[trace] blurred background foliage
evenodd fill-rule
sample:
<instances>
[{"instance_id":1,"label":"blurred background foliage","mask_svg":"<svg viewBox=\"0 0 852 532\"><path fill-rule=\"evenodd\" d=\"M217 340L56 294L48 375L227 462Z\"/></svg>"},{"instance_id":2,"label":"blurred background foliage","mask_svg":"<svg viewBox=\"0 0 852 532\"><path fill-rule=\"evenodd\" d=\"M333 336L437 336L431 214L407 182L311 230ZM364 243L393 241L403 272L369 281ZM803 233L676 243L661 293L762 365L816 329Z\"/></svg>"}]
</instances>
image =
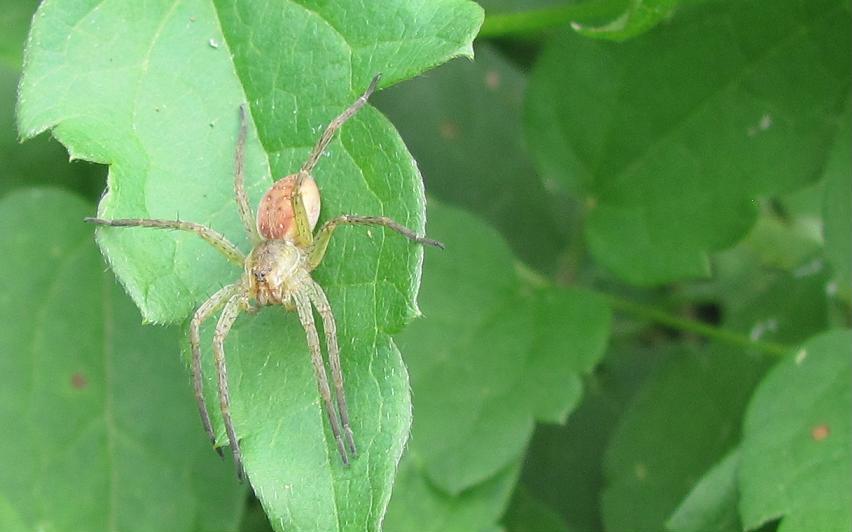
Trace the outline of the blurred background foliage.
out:
<instances>
[{"instance_id":1,"label":"blurred background foliage","mask_svg":"<svg viewBox=\"0 0 852 532\"><path fill-rule=\"evenodd\" d=\"M429 203L429 234L448 243L447 253L426 255L420 299L423 316L396 336L411 375L415 421L384 523L385 531L620 532L710 530L848 530L850 525L850 336L850 265L852 261L849 3L844 1L690 0L489 0L473 63L463 58L381 92L372 102L398 129L423 174ZM103 518L116 530L233 530L259 532L270 529L260 505L206 449L178 358L179 329L141 326L131 303L98 260L90 229L76 221L92 211L105 186L105 167L69 159L63 147L47 134L19 145L14 110L23 43L36 2L0 1L0 91L0 241L6 257L0 290L0 346L28 345L30 354L0 352L0 421L18 437L0 439L0 521L6 530L31 530L28 515L68 512L67 493L76 491L92 516L118 500L147 510ZM130 429L163 452L137 460L174 473L167 492L155 473L147 485L119 463L102 466L128 491L74 483L89 477L64 459L98 424L74 436L54 427L68 420L60 407L75 390L92 395L90 409L138 420ZM76 376L74 360L89 360L132 385L164 390L161 408L146 402L114 404L98 375ZM92 296L91 314L62 310ZM51 461L18 461L36 447ZM162 517L177 501L187 510L173 520ZM63 379L63 393L51 394L49 375Z\"/></svg>"}]
</instances>

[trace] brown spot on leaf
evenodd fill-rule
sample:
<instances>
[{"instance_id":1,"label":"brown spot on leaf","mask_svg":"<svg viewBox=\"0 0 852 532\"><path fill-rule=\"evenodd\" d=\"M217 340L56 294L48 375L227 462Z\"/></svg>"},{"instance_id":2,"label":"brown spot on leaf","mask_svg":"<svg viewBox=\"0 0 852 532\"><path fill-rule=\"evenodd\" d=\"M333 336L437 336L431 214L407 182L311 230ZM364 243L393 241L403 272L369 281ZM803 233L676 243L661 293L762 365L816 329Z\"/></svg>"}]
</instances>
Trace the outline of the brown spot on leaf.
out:
<instances>
[{"instance_id":1,"label":"brown spot on leaf","mask_svg":"<svg viewBox=\"0 0 852 532\"><path fill-rule=\"evenodd\" d=\"M457 124L451 121L443 121L440 125L440 134L444 139L449 140L453 140L459 137L459 128Z\"/></svg>"},{"instance_id":2,"label":"brown spot on leaf","mask_svg":"<svg viewBox=\"0 0 852 532\"><path fill-rule=\"evenodd\" d=\"M74 389L80 390L85 389L88 385L88 379L84 374L79 372L74 372L71 377L71 384Z\"/></svg>"},{"instance_id":3,"label":"brown spot on leaf","mask_svg":"<svg viewBox=\"0 0 852 532\"><path fill-rule=\"evenodd\" d=\"M488 88L492 90L496 90L500 86L501 80L500 74L497 72L492 70L487 72L485 78L485 83Z\"/></svg>"},{"instance_id":4,"label":"brown spot on leaf","mask_svg":"<svg viewBox=\"0 0 852 532\"><path fill-rule=\"evenodd\" d=\"M824 424L820 424L815 426L811 430L811 436L813 440L818 442L822 441L827 438L830 434L830 429L828 425Z\"/></svg>"}]
</instances>

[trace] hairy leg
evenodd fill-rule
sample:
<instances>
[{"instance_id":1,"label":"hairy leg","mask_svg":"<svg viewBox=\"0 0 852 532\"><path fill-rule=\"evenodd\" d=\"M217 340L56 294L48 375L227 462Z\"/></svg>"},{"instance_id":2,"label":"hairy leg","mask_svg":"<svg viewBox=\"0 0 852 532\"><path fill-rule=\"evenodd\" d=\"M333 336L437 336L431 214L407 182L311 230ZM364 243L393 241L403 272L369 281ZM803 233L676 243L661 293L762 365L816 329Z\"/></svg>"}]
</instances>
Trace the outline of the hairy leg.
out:
<instances>
[{"instance_id":1,"label":"hairy leg","mask_svg":"<svg viewBox=\"0 0 852 532\"><path fill-rule=\"evenodd\" d=\"M192 374L195 397L204 428L217 453L222 457L222 450L216 446L216 436L210 420L203 394L203 382L200 341L200 325L220 308L230 298L241 288L237 283L222 288L215 293L198 308L191 319L189 333L192 357L191 362Z\"/></svg>"},{"instance_id":2,"label":"hairy leg","mask_svg":"<svg viewBox=\"0 0 852 532\"><path fill-rule=\"evenodd\" d=\"M341 225L369 225L386 227L417 243L433 246L441 249L445 247L443 243L423 236L419 236L410 229L387 217L383 217L348 215L342 215L326 222L317 233L309 253L309 269L313 270L321 263L334 230Z\"/></svg>"},{"instance_id":3,"label":"hairy leg","mask_svg":"<svg viewBox=\"0 0 852 532\"><path fill-rule=\"evenodd\" d=\"M214 350L214 357L218 380L218 391L221 411L237 471L238 477L241 481L244 476L241 453L230 412L230 399L225 356L224 351L224 341L243 307L246 295L239 293L230 298L225 305L216 327L213 344Z\"/></svg>"},{"instance_id":4,"label":"hairy leg","mask_svg":"<svg viewBox=\"0 0 852 532\"><path fill-rule=\"evenodd\" d=\"M245 144L247 133L247 112L246 105L244 104L239 107L240 123L238 138L235 151L234 188L236 201L240 218L243 224L248 238L253 244L257 244L260 240L255 223L254 216L250 207L245 189L244 164Z\"/></svg>"},{"instance_id":5,"label":"hairy leg","mask_svg":"<svg viewBox=\"0 0 852 532\"><path fill-rule=\"evenodd\" d=\"M294 241L298 246L304 249L310 247L313 243L313 237L312 230L300 188L294 187L291 198L291 202L296 230ZM303 181L297 177L296 182Z\"/></svg>"},{"instance_id":6,"label":"hairy leg","mask_svg":"<svg viewBox=\"0 0 852 532\"><path fill-rule=\"evenodd\" d=\"M351 428L349 418L340 359L340 353L336 329L336 322L331 307L323 290L317 283L311 281L309 296L311 301L316 308L322 320L328 351L328 356L332 371L332 378L334 383L336 400L341 421L349 449L352 454L357 454L357 449L354 439L354 434Z\"/></svg>"},{"instance_id":7,"label":"hairy leg","mask_svg":"<svg viewBox=\"0 0 852 532\"><path fill-rule=\"evenodd\" d=\"M177 220L145 219L114 219L110 220L88 217L84 221L99 225L115 227L143 227L185 231L195 233L215 248L231 261L243 268L245 259L243 253L222 234L206 226L194 223Z\"/></svg>"},{"instance_id":8,"label":"hairy leg","mask_svg":"<svg viewBox=\"0 0 852 532\"><path fill-rule=\"evenodd\" d=\"M298 291L293 294L294 302L302 325L306 333L307 343L311 354L311 358L319 390L341 458L345 466L349 464L349 459L342 438L338 419L333 406L329 384L323 360L318 336L309 300L306 295Z\"/></svg>"},{"instance_id":9,"label":"hairy leg","mask_svg":"<svg viewBox=\"0 0 852 532\"><path fill-rule=\"evenodd\" d=\"M342 125L366 104L367 100L375 90L378 83L381 78L380 74L374 77L365 92L352 104L338 116L333 120L329 124L321 136L308 158L302 166L298 180L297 185L301 185L302 180L304 175L310 175L313 169L324 151Z\"/></svg>"},{"instance_id":10,"label":"hairy leg","mask_svg":"<svg viewBox=\"0 0 852 532\"><path fill-rule=\"evenodd\" d=\"M291 197L291 205L296 226L295 243L301 247L305 248L313 244L312 229L308 220L305 205L300 191L304 180L308 178L324 152L336 133L346 121L365 105L368 99L375 89L381 76L377 75L373 79L367 89L356 101L330 122L320 137L317 143L297 174L294 181L293 193Z\"/></svg>"}]
</instances>

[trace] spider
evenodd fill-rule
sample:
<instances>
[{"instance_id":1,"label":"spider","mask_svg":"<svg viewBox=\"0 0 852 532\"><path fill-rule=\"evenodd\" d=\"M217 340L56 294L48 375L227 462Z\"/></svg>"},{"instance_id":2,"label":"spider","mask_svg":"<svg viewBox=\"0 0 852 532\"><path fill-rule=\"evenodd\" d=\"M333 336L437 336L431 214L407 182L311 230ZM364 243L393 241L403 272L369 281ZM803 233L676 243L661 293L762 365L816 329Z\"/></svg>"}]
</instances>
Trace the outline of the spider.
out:
<instances>
[{"instance_id":1,"label":"spider","mask_svg":"<svg viewBox=\"0 0 852 532\"><path fill-rule=\"evenodd\" d=\"M334 314L324 291L312 278L310 274L322 261L334 230L340 225L370 225L387 227L416 243L443 248L443 244L423 236L387 217L341 215L329 220L314 234L320 211L320 194L311 174L335 134L347 120L365 105L381 77L377 74L363 94L328 125L299 171L275 182L261 199L256 220L250 208L244 186L244 149L247 132L246 106L240 106L240 127L235 151L234 190L239 216L254 249L246 256L222 234L205 225L177 220L147 219L115 219L85 218L85 222L114 227L143 227L194 232L245 271L239 280L218 290L198 307L190 321L191 369L195 397L204 429L218 455L224 455L216 445L215 436L203 395L203 378L201 366L200 329L203 322L221 309L213 340L213 352L217 377L219 405L239 479L244 477L240 447L231 416L224 341L241 311L252 313L265 306L279 305L290 311L295 310L305 331L319 393L344 467L358 453L347 409ZM314 307L322 320L334 388L332 395L313 314Z\"/></svg>"}]
</instances>

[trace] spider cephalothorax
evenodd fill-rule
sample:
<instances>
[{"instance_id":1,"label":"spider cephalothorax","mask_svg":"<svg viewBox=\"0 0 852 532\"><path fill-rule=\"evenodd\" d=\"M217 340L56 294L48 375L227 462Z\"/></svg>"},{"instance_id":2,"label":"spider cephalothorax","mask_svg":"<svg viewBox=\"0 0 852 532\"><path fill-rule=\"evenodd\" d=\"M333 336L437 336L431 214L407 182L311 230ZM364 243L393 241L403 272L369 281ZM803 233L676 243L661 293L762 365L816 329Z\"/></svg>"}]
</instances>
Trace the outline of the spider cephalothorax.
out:
<instances>
[{"instance_id":1,"label":"spider cephalothorax","mask_svg":"<svg viewBox=\"0 0 852 532\"><path fill-rule=\"evenodd\" d=\"M87 222L114 227L147 227L190 231L198 235L244 269L241 279L218 290L197 309L190 322L189 333L192 356L192 372L195 395L204 428L215 447L215 436L203 396L203 380L201 366L200 329L202 322L221 309L214 335L213 348L221 413L238 472L242 477L242 462L239 443L230 414L230 401L223 343L240 312L278 304L297 313L304 329L321 398L343 463L349 464L349 456L357 452L347 410L334 315L323 289L309 275L323 260L331 235L339 225L374 225L389 228L417 243L443 247L439 242L421 236L389 218L351 215L341 215L328 221L314 234L320 211L320 194L311 173L337 130L365 104L380 78L376 76L364 94L329 124L300 170L276 182L263 196L255 219L249 206L244 186L243 159L247 128L246 108L240 107L240 130L236 147L234 188L239 215L254 249L246 256L221 234L208 227L190 222L154 219L114 219L86 218ZM333 394L328 378L313 314L314 307L322 320L334 388Z\"/></svg>"}]
</instances>

